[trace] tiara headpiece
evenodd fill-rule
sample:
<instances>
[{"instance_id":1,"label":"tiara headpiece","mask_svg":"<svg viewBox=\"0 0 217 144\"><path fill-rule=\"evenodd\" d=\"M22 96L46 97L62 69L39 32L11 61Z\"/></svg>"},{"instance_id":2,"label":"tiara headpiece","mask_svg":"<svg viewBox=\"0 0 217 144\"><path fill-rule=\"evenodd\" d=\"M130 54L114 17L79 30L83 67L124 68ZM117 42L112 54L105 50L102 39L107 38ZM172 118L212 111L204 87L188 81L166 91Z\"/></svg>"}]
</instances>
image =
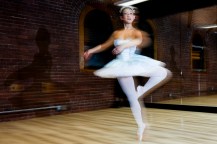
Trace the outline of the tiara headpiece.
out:
<instances>
[{"instance_id":1,"label":"tiara headpiece","mask_svg":"<svg viewBox=\"0 0 217 144\"><path fill-rule=\"evenodd\" d=\"M132 6L125 6L121 7L121 9L119 11L119 13L122 13L124 9L131 9L133 12L134 14L136 12L137 8Z\"/></svg>"}]
</instances>

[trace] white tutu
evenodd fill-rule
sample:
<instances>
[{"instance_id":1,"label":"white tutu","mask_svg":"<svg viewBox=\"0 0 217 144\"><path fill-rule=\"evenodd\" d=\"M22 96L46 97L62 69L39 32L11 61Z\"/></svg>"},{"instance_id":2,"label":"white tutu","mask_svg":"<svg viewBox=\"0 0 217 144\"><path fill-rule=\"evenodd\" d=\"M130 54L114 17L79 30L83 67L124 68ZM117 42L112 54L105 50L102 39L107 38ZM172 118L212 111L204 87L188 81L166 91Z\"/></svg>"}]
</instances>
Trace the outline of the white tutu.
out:
<instances>
[{"instance_id":1,"label":"white tutu","mask_svg":"<svg viewBox=\"0 0 217 144\"><path fill-rule=\"evenodd\" d=\"M135 45L134 47L124 49L117 57L117 58L113 60L100 69L95 71L94 74L97 76L105 78L115 78L119 77L136 76L144 76L148 77L153 73L160 70L161 69L165 66L165 63L161 62L162 61L155 60L146 56L143 56L135 53L136 49ZM114 45L117 46L129 41L129 40L118 39L114 41Z\"/></svg>"}]
</instances>

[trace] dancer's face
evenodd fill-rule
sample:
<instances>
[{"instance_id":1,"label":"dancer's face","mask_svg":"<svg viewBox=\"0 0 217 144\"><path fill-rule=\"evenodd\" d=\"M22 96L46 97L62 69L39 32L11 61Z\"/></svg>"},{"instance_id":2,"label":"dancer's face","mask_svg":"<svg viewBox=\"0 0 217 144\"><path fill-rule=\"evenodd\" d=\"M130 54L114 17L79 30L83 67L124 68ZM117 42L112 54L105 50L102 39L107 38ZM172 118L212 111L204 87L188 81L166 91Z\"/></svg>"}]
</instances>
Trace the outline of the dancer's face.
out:
<instances>
[{"instance_id":1,"label":"dancer's face","mask_svg":"<svg viewBox=\"0 0 217 144\"><path fill-rule=\"evenodd\" d=\"M123 10L122 13L121 19L124 23L129 24L133 23L133 22L135 19L134 11L132 9L128 8L127 8Z\"/></svg>"}]
</instances>

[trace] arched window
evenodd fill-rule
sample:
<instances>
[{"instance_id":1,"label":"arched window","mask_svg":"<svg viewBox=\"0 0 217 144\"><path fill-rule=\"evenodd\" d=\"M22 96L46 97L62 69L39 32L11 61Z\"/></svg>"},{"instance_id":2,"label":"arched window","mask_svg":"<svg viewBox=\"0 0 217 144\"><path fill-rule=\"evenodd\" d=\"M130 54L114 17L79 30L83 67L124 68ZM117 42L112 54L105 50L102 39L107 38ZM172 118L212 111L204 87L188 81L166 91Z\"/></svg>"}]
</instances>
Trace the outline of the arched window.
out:
<instances>
[{"instance_id":1,"label":"arched window","mask_svg":"<svg viewBox=\"0 0 217 144\"><path fill-rule=\"evenodd\" d=\"M205 56L205 46L201 35L197 33L193 35L192 43L191 54L191 60L192 70L195 71L206 71Z\"/></svg>"},{"instance_id":2,"label":"arched window","mask_svg":"<svg viewBox=\"0 0 217 144\"><path fill-rule=\"evenodd\" d=\"M85 51L98 45L106 41L112 33L113 32L113 28L111 20L109 15L103 11L96 9L94 9L87 13L84 20L84 51ZM84 63L84 69L97 69L102 67L107 63L113 59L113 56L110 49L106 50L108 51L101 52L93 55L88 61Z\"/></svg>"}]
</instances>

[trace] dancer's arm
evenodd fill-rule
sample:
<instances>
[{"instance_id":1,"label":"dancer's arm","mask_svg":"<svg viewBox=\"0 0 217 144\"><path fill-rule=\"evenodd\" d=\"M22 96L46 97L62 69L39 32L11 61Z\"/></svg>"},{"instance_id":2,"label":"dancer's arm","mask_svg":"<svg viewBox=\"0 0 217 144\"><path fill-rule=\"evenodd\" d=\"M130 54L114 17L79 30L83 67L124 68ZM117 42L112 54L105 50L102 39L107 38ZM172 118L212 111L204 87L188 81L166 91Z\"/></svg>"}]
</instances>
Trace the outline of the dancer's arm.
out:
<instances>
[{"instance_id":1,"label":"dancer's arm","mask_svg":"<svg viewBox=\"0 0 217 144\"><path fill-rule=\"evenodd\" d=\"M141 31L142 33L142 39L143 37L141 44L137 46L137 47L141 49L147 47L151 45L152 41L149 34L147 32Z\"/></svg>"},{"instance_id":2,"label":"dancer's arm","mask_svg":"<svg viewBox=\"0 0 217 144\"><path fill-rule=\"evenodd\" d=\"M84 52L84 58L85 60L89 59L92 55L92 54L101 52L105 50L110 47L113 43L114 39L114 33L113 33L106 42L102 43L103 44L98 45L95 47L88 50Z\"/></svg>"}]
</instances>

